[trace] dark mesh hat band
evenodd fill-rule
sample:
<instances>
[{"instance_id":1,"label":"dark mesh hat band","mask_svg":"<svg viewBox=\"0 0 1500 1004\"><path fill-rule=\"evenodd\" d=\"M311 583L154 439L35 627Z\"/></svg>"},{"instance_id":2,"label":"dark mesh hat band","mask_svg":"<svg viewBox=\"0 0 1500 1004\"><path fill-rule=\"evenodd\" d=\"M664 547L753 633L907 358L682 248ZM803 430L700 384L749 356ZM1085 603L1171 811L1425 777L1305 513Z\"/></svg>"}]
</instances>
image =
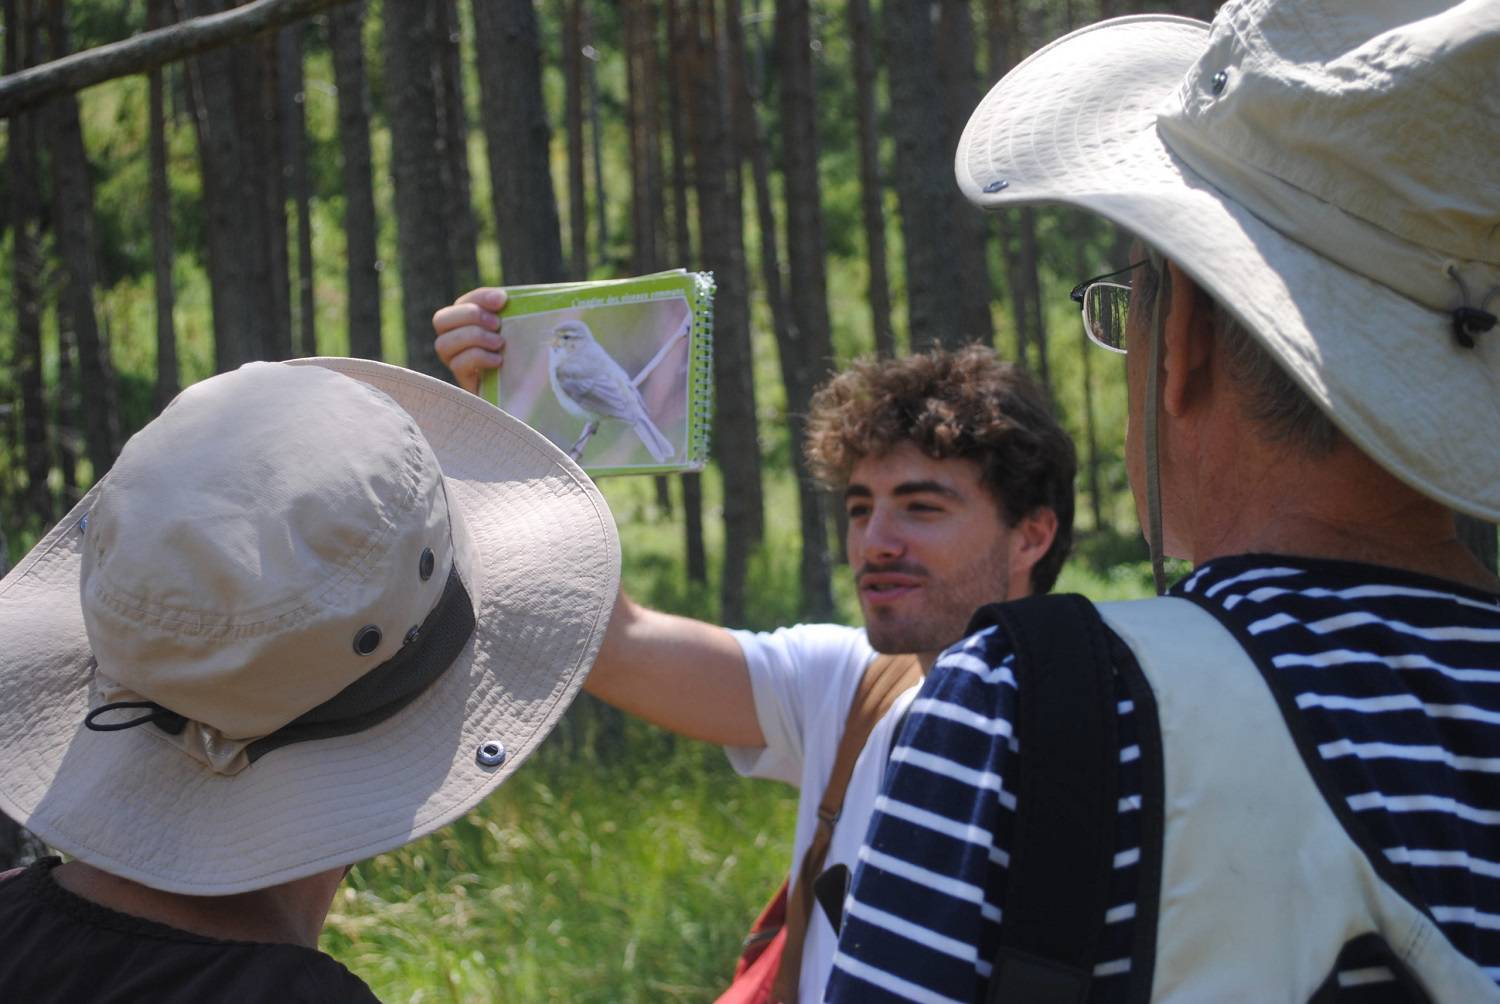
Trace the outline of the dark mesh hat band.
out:
<instances>
[{"instance_id":1,"label":"dark mesh hat band","mask_svg":"<svg viewBox=\"0 0 1500 1004\"><path fill-rule=\"evenodd\" d=\"M251 763L272 750L295 743L352 734L374 726L404 708L450 667L470 639L476 623L471 598L454 564L438 604L398 652L329 699L274 732L249 744L245 751Z\"/></svg>"}]
</instances>

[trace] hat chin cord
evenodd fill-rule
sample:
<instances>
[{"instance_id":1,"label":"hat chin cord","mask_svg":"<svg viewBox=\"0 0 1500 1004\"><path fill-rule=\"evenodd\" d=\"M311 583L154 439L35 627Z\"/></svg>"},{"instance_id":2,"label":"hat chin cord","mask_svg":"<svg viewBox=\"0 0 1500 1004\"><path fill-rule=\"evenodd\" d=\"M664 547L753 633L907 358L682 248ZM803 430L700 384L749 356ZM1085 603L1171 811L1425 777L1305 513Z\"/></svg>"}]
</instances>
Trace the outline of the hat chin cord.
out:
<instances>
[{"instance_id":1,"label":"hat chin cord","mask_svg":"<svg viewBox=\"0 0 1500 1004\"><path fill-rule=\"evenodd\" d=\"M1167 294L1166 284L1170 282L1170 273L1164 260L1152 254L1153 265L1159 268L1158 288L1152 303L1149 334L1149 357L1145 391L1147 400L1144 416L1144 430L1148 521L1147 538L1151 559L1153 579L1157 595L1163 595L1166 590L1164 563L1159 451L1159 419L1161 404L1159 372L1161 364L1163 334L1161 326L1162 304Z\"/></svg>"}]
</instances>

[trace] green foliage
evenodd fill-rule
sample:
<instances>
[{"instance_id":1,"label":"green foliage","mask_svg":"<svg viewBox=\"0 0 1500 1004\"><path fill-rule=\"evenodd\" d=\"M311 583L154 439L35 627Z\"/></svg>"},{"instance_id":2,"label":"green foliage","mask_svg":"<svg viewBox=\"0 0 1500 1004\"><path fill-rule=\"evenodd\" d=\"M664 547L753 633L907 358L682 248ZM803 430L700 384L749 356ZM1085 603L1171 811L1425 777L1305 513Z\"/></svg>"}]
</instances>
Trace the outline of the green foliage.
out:
<instances>
[{"instance_id":1,"label":"green foliage","mask_svg":"<svg viewBox=\"0 0 1500 1004\"><path fill-rule=\"evenodd\" d=\"M335 902L322 945L371 984L383 1001L639 1002L709 1000L728 981L744 930L787 871L796 797L792 788L737 778L718 749L685 742L666 750L659 735L641 723L628 723L621 746L609 756L573 755L554 739L516 777L470 816L421 841L357 866Z\"/></svg>"}]
</instances>

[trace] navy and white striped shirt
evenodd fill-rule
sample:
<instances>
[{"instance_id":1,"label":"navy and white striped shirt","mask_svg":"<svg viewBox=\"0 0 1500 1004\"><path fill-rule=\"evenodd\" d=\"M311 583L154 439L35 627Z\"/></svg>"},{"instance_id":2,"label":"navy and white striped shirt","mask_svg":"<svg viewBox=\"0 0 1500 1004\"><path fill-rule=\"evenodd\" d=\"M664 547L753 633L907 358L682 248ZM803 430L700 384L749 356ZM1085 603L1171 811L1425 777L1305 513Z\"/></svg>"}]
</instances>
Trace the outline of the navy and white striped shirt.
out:
<instances>
[{"instance_id":1,"label":"navy and white striped shirt","mask_svg":"<svg viewBox=\"0 0 1500 1004\"><path fill-rule=\"evenodd\" d=\"M1500 598L1411 573L1351 563L1265 556L1244 556L1210 561L1170 591L1197 603L1250 640L1252 659L1272 667L1280 688L1290 694L1338 789L1374 846L1405 872L1451 942L1500 983ZM1010 644L993 627L952 647L937 661L892 751L890 768L860 858L826 999L837 1002L983 1001L998 939L1016 798L1006 783L1019 750L1011 732L1017 696ZM1133 708L1117 674L1120 797L1114 874L1092 1001L1123 1000L1130 964L1142 784ZM1343 1000L1378 1001L1394 990L1390 970L1352 963L1338 975Z\"/></svg>"}]
</instances>

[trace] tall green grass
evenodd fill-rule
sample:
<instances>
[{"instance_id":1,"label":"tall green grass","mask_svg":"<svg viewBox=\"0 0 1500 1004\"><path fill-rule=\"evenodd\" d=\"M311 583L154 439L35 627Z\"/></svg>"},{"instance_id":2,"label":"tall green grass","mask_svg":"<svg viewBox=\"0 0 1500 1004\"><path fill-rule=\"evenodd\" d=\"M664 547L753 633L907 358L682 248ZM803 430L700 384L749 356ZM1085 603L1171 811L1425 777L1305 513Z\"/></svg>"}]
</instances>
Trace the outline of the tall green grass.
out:
<instances>
[{"instance_id":1,"label":"tall green grass","mask_svg":"<svg viewBox=\"0 0 1500 1004\"><path fill-rule=\"evenodd\" d=\"M359 865L339 892L322 945L365 979L385 1001L624 1002L712 1000L731 972L744 929L787 870L796 794L785 786L736 778L718 749L687 742L669 743L643 723L630 722L610 755L570 751L563 742L546 745L509 784L467 818L417 843Z\"/></svg>"}]
</instances>

